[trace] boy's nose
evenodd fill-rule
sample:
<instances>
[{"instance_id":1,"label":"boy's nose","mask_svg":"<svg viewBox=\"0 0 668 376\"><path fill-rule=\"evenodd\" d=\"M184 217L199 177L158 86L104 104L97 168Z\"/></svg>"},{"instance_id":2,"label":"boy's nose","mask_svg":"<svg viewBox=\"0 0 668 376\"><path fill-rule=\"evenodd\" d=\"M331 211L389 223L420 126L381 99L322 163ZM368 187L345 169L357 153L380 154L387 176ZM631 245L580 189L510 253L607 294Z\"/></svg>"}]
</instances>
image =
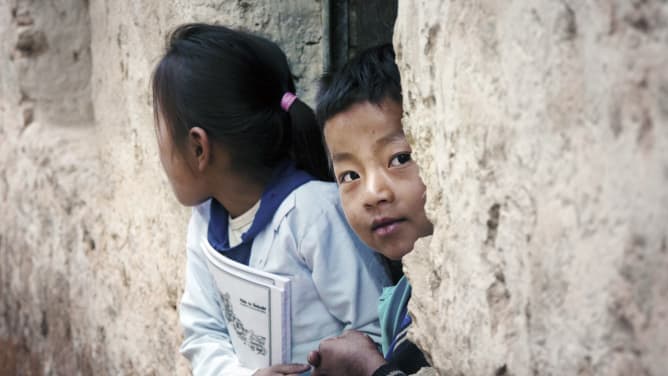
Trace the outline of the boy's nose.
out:
<instances>
[{"instance_id":1,"label":"boy's nose","mask_svg":"<svg viewBox=\"0 0 668 376\"><path fill-rule=\"evenodd\" d=\"M394 201L394 193L392 189L391 182L385 174L379 173L374 174L369 174L367 177L365 187L365 204L367 207L371 207Z\"/></svg>"}]
</instances>

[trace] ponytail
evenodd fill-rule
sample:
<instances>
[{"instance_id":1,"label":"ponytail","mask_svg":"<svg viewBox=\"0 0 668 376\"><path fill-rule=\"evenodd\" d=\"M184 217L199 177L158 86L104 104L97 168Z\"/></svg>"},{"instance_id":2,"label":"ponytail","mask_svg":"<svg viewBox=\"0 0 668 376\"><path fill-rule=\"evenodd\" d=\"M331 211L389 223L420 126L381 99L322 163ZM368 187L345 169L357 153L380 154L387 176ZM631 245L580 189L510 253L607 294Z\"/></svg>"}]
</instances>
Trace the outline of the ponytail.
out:
<instances>
[{"instance_id":1,"label":"ponytail","mask_svg":"<svg viewBox=\"0 0 668 376\"><path fill-rule=\"evenodd\" d=\"M322 133L318 124L313 110L298 98L297 98L289 108L288 112L290 117L292 145L291 153L296 163L297 167L309 173L317 179L324 181L333 181L333 179L326 154Z\"/></svg>"}]
</instances>

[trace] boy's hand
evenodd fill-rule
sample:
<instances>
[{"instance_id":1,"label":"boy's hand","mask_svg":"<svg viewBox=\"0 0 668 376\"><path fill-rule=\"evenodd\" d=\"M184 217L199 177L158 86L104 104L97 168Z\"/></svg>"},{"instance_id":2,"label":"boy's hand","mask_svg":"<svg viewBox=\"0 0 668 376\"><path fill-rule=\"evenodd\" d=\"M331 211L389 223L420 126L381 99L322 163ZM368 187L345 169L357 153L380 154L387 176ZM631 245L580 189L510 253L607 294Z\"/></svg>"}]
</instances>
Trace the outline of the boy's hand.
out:
<instances>
[{"instance_id":1,"label":"boy's hand","mask_svg":"<svg viewBox=\"0 0 668 376\"><path fill-rule=\"evenodd\" d=\"M314 368L311 376L334 376L338 375L353 376L371 376L375 370L385 363L385 359L378 351L374 342L366 335L357 331L348 331L340 336L324 340L320 344L318 351L312 351L308 356L308 361Z\"/></svg>"},{"instance_id":2,"label":"boy's hand","mask_svg":"<svg viewBox=\"0 0 668 376\"><path fill-rule=\"evenodd\" d=\"M302 373L310 369L310 365L300 364L280 364L265 368L260 369L253 374L253 376L297 376Z\"/></svg>"}]
</instances>

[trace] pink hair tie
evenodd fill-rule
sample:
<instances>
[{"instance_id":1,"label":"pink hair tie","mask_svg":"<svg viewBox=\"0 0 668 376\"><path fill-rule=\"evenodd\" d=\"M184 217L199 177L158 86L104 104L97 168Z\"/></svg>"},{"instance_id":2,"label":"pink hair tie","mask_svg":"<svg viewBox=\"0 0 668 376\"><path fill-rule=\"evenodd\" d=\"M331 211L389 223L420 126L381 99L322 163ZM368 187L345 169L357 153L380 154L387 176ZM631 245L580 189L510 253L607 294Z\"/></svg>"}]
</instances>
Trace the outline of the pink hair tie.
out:
<instances>
[{"instance_id":1,"label":"pink hair tie","mask_svg":"<svg viewBox=\"0 0 668 376\"><path fill-rule=\"evenodd\" d=\"M292 105L297 98L297 96L293 93L289 92L285 92L281 100L281 107L284 111L289 112L289 110Z\"/></svg>"}]
</instances>

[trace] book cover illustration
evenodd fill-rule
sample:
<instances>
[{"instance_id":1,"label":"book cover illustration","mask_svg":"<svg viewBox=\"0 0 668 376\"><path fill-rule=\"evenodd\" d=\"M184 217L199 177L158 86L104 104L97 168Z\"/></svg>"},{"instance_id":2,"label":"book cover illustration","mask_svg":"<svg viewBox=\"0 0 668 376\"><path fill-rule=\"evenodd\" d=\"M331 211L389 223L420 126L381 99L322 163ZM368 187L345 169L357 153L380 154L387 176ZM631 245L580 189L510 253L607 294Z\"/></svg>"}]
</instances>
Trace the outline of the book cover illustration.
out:
<instances>
[{"instance_id":1,"label":"book cover illustration","mask_svg":"<svg viewBox=\"0 0 668 376\"><path fill-rule=\"evenodd\" d=\"M222 295L224 315L229 325L232 327L236 334L246 346L256 353L263 356L267 354L267 349L266 347L267 337L259 335L248 329L244 326L242 321L234 314L234 310L232 306L230 294L226 293ZM253 304L241 299L240 303L246 307L253 307L253 309L258 309L262 312L266 311L266 307L257 307Z\"/></svg>"}]
</instances>

